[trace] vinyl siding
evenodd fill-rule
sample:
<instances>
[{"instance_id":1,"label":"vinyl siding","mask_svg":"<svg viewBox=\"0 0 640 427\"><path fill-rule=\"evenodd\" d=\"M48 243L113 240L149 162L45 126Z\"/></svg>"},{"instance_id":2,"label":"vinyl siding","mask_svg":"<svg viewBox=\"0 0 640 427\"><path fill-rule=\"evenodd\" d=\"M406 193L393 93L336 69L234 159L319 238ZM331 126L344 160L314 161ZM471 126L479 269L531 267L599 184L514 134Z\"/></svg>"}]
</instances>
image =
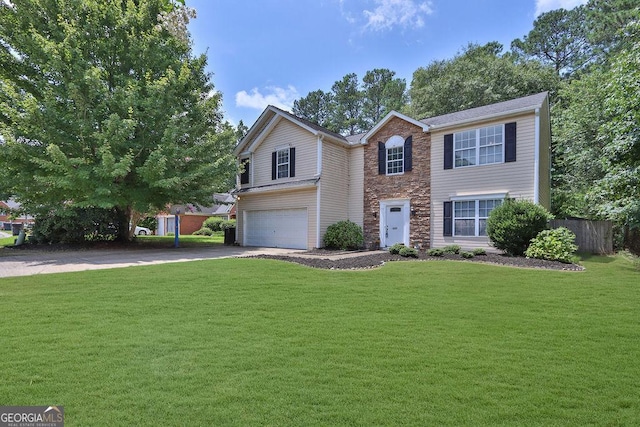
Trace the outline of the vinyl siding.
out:
<instances>
[{"instance_id":1,"label":"vinyl siding","mask_svg":"<svg viewBox=\"0 0 640 427\"><path fill-rule=\"evenodd\" d=\"M316 188L293 191L273 192L259 194L241 195L237 203L237 236L238 242L243 243L244 223L244 211L261 210L290 209L307 208L308 218L307 243L307 248L312 250L316 245Z\"/></svg>"},{"instance_id":2,"label":"vinyl siding","mask_svg":"<svg viewBox=\"0 0 640 427\"><path fill-rule=\"evenodd\" d=\"M348 197L349 213L349 220L363 227L364 203L364 146L357 146L349 150L349 193Z\"/></svg>"},{"instance_id":3,"label":"vinyl siding","mask_svg":"<svg viewBox=\"0 0 640 427\"><path fill-rule=\"evenodd\" d=\"M322 170L320 182L320 239L324 234L328 226L339 221L348 220L348 214L349 160L348 148L335 145L327 142L322 142ZM325 246L322 242L320 246Z\"/></svg>"},{"instance_id":4,"label":"vinyl siding","mask_svg":"<svg viewBox=\"0 0 640 427\"><path fill-rule=\"evenodd\" d=\"M534 187L535 115L531 113L505 119L484 122L453 129L435 130L432 134L432 156L431 160L432 182L432 201L431 214L432 222L431 247L441 247L452 244L457 244L465 248L483 247L491 250L487 237L443 237L443 202L457 196L471 196L500 193L505 193L511 198L534 200ZM517 123L517 158L515 162L450 169L444 170L444 135L446 134L475 129L487 126L515 122Z\"/></svg>"},{"instance_id":5,"label":"vinyl siding","mask_svg":"<svg viewBox=\"0 0 640 427\"><path fill-rule=\"evenodd\" d=\"M253 156L253 171L254 175L253 186L261 186L313 178L316 173L316 169L317 147L316 142L317 138L311 133L287 120L279 119L279 121L264 139L257 148ZM272 180L271 170L272 164L271 154L277 149L287 146L296 148L296 163L295 167L296 175L294 178L288 178ZM243 185L243 189L249 186Z\"/></svg>"}]
</instances>

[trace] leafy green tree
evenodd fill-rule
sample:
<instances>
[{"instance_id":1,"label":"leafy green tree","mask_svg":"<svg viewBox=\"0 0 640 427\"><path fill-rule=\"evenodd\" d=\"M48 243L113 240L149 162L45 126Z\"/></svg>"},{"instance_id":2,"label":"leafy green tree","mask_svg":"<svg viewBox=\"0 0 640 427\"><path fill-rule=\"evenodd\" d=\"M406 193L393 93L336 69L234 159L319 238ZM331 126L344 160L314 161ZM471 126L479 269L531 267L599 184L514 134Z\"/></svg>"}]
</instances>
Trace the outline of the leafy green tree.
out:
<instances>
[{"instance_id":1,"label":"leafy green tree","mask_svg":"<svg viewBox=\"0 0 640 427\"><path fill-rule=\"evenodd\" d=\"M366 123L366 128L371 128L388 113L393 110L401 110L406 102L406 83L404 79L394 78L396 72L386 69L375 69L367 72L363 78L363 117Z\"/></svg>"},{"instance_id":2,"label":"leafy green tree","mask_svg":"<svg viewBox=\"0 0 640 427\"><path fill-rule=\"evenodd\" d=\"M586 66L594 57L591 44L588 38L588 29L585 25L586 9L583 5L570 10L560 9L550 11L542 14L534 21L533 28L522 40L518 39L512 41L511 48L513 52L526 59L538 59L541 63L553 66L557 73L565 76L570 75Z\"/></svg>"},{"instance_id":3,"label":"leafy green tree","mask_svg":"<svg viewBox=\"0 0 640 427\"><path fill-rule=\"evenodd\" d=\"M310 92L307 96L295 101L292 111L296 116L304 118L312 122L335 132L339 132L334 125L333 118L334 103L333 96L330 92L325 92L321 90Z\"/></svg>"},{"instance_id":4,"label":"leafy green tree","mask_svg":"<svg viewBox=\"0 0 640 427\"><path fill-rule=\"evenodd\" d=\"M411 105L408 111L412 116L421 118L439 115L485 105L545 91L556 92L560 84L560 80L552 67L546 66L535 60L520 60L513 54L501 54L502 46L495 41L482 46L470 44L459 54L449 60L434 61L426 67L422 67L414 72L410 90Z\"/></svg>"},{"instance_id":5,"label":"leafy green tree","mask_svg":"<svg viewBox=\"0 0 640 427\"><path fill-rule=\"evenodd\" d=\"M192 55L186 23L193 13L185 9L183 4L169 0L147 0L112 2L93 0L14 0L0 3L0 171L5 196L13 196L32 212L60 207L116 209L118 215L122 239L131 239L130 221L135 212L142 213L164 208L169 203L203 203L230 180L236 169L231 149L235 141L233 127L221 122L220 99L205 71L206 57Z\"/></svg>"},{"instance_id":6,"label":"leafy green tree","mask_svg":"<svg viewBox=\"0 0 640 427\"><path fill-rule=\"evenodd\" d=\"M602 146L601 161L603 176L595 182L595 186L588 195L590 200L595 203L600 214L632 228L640 228L640 23L629 24L627 31L634 42L614 58L608 74L603 107L606 120L601 123L596 140Z\"/></svg>"}]
</instances>

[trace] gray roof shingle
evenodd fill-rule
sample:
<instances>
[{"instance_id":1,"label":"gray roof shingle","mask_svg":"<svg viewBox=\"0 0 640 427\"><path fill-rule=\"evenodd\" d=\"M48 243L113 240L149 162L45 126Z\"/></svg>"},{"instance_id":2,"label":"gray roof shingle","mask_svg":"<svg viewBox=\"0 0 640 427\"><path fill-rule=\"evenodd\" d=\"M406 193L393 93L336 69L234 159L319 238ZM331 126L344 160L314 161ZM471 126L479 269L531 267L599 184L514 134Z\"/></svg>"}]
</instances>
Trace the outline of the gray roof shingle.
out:
<instances>
[{"instance_id":1,"label":"gray roof shingle","mask_svg":"<svg viewBox=\"0 0 640 427\"><path fill-rule=\"evenodd\" d=\"M510 112L515 111L530 109L532 110L541 106L547 96L548 92L543 92L537 94L497 103L461 111L433 117L424 119L419 121L435 127L442 126L459 122L470 121L484 117L494 115L498 115L502 113L506 114Z\"/></svg>"}]
</instances>

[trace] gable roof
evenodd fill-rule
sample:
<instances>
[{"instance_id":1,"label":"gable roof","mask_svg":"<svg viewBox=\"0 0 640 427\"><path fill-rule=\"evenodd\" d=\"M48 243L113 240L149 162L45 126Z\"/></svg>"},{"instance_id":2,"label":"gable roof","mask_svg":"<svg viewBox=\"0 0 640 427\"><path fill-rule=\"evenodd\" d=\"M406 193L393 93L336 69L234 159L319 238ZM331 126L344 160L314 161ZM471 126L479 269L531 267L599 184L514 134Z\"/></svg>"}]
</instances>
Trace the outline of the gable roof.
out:
<instances>
[{"instance_id":1,"label":"gable roof","mask_svg":"<svg viewBox=\"0 0 640 427\"><path fill-rule=\"evenodd\" d=\"M537 94L479 107L424 119L421 122L438 129L462 124L477 121L508 115L532 111L541 107L546 101L549 92L543 92Z\"/></svg>"},{"instance_id":2,"label":"gable roof","mask_svg":"<svg viewBox=\"0 0 640 427\"><path fill-rule=\"evenodd\" d=\"M255 142L260 140L282 119L287 120L301 127L314 135L328 138L336 142L344 144L350 144L345 137L309 121L292 114L270 104L260 116L241 141L237 145L234 150L234 154L238 155L250 148Z\"/></svg>"},{"instance_id":3,"label":"gable roof","mask_svg":"<svg viewBox=\"0 0 640 427\"><path fill-rule=\"evenodd\" d=\"M428 132L431 127L427 124L414 119L395 111L391 111L370 130L363 135L359 141L363 144L368 144L368 138L372 136L382 127L393 118L399 118L415 125L422 128L423 132Z\"/></svg>"}]
</instances>

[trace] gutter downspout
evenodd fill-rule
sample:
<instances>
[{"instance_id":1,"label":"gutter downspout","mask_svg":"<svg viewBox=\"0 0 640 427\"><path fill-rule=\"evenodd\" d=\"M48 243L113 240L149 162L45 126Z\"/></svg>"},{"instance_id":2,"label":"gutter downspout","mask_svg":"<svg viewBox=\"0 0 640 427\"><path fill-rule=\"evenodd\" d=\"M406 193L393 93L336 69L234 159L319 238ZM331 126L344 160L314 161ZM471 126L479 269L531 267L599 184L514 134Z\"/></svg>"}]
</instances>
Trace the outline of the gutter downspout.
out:
<instances>
[{"instance_id":1,"label":"gutter downspout","mask_svg":"<svg viewBox=\"0 0 640 427\"><path fill-rule=\"evenodd\" d=\"M323 143L324 135L319 134L317 140L317 168L316 175L318 178L317 184L316 199L316 243L315 247L320 249L321 241L320 229L321 209L321 200L322 182L321 178L323 165Z\"/></svg>"},{"instance_id":2,"label":"gutter downspout","mask_svg":"<svg viewBox=\"0 0 640 427\"><path fill-rule=\"evenodd\" d=\"M534 135L535 140L534 165L534 198L533 202L539 205L540 201L539 193L540 189L540 126L540 108L536 108L535 113L535 128Z\"/></svg>"}]
</instances>

